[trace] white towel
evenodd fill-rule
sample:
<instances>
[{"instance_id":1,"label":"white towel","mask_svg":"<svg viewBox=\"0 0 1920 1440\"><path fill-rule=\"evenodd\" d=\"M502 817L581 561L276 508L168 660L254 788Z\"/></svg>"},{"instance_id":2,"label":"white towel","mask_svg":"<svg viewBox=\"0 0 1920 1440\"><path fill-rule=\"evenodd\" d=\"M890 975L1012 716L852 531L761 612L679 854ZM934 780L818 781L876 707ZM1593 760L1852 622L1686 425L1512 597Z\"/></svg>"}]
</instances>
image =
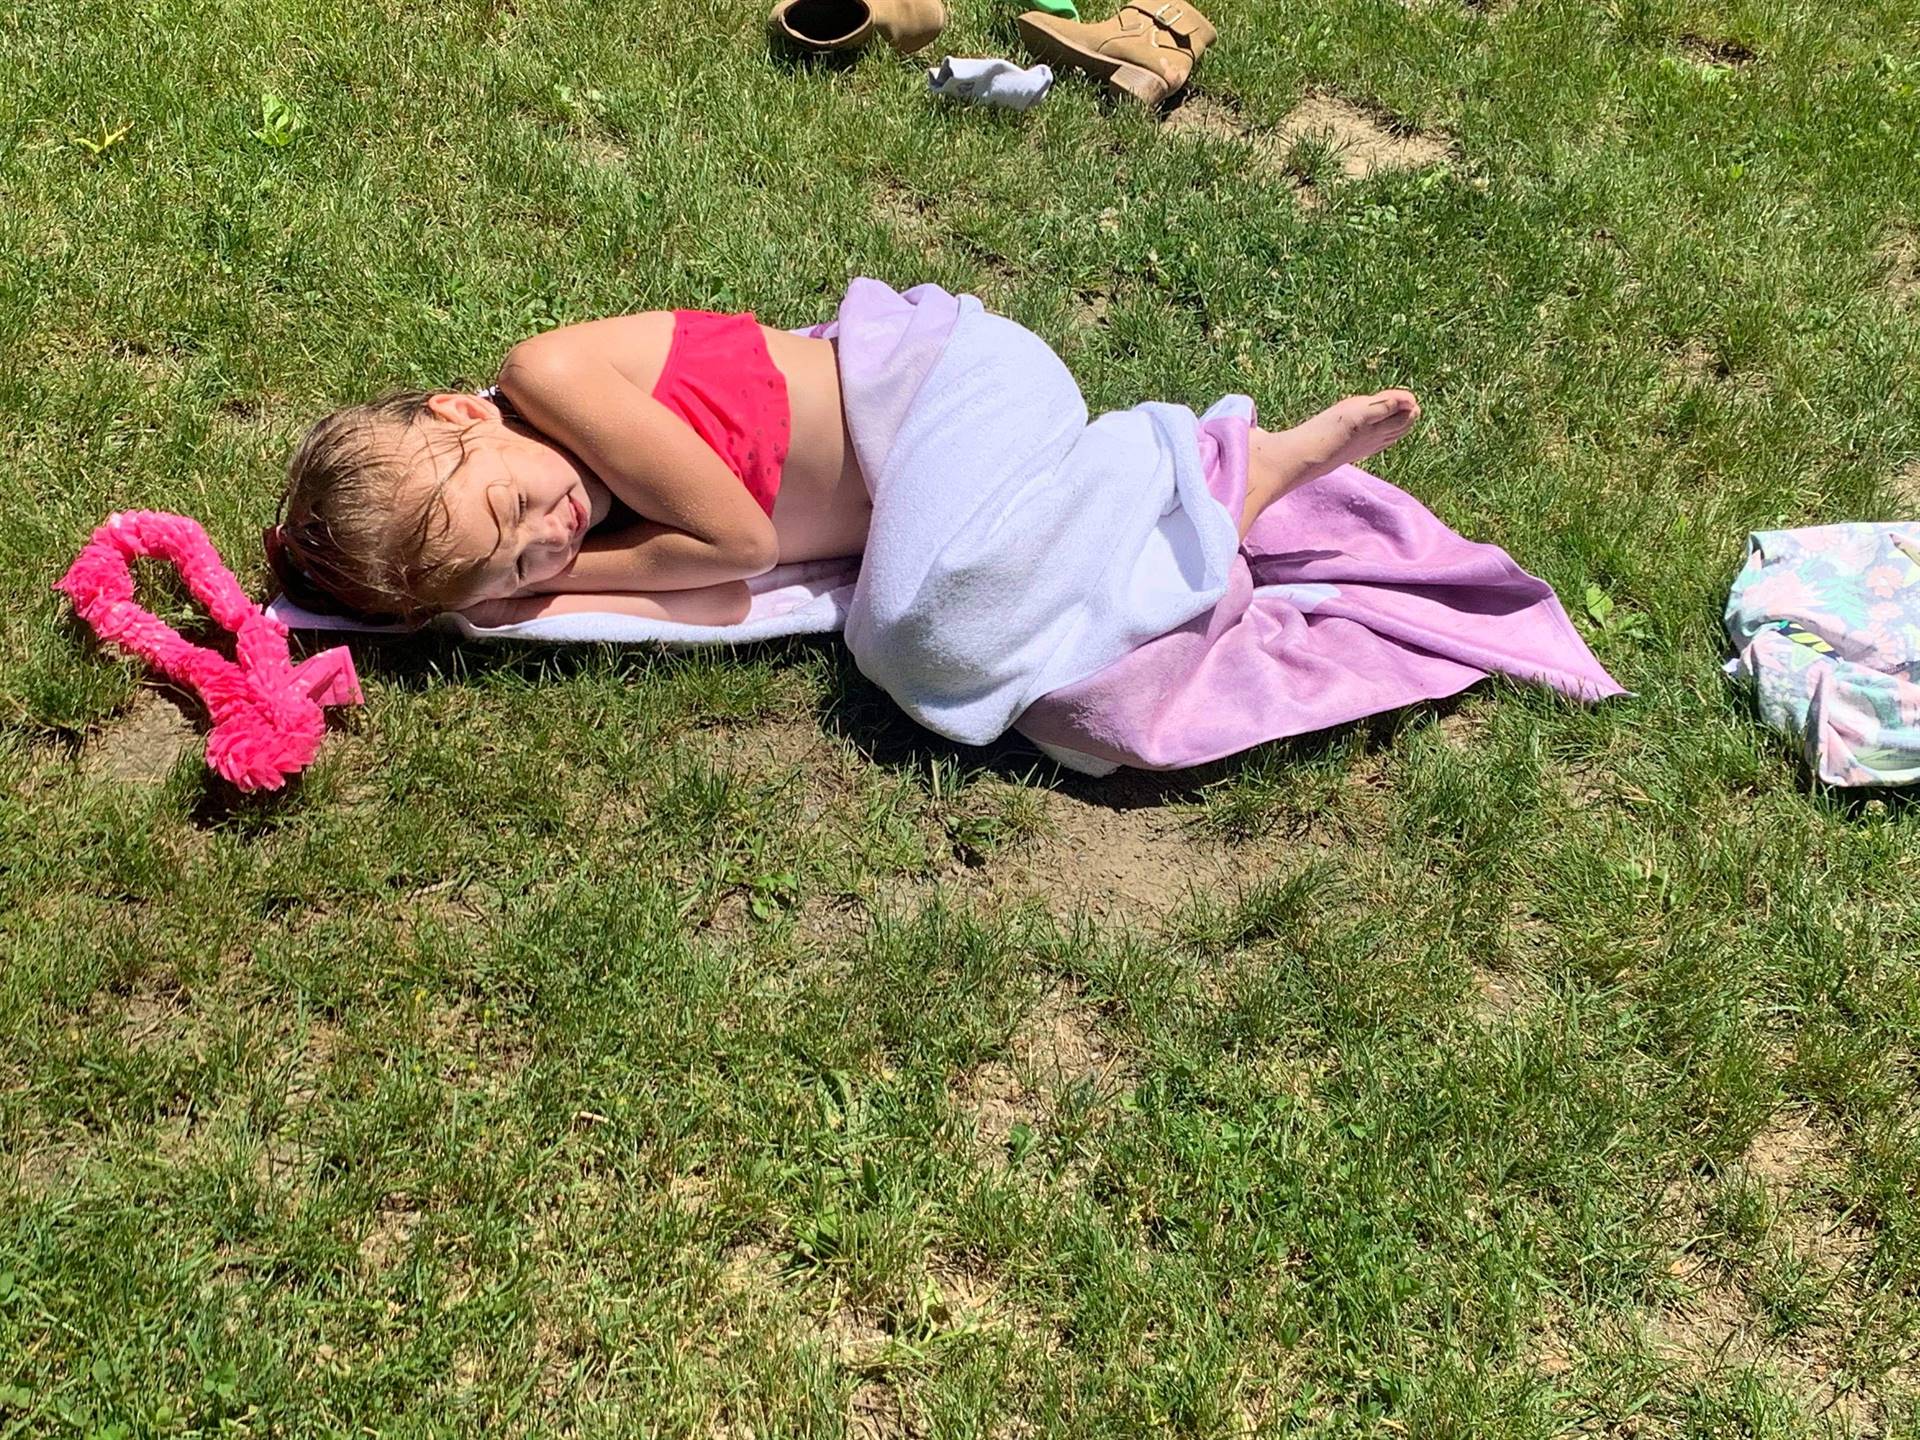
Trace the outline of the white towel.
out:
<instances>
[{"instance_id":1,"label":"white towel","mask_svg":"<svg viewBox=\"0 0 1920 1440\"><path fill-rule=\"evenodd\" d=\"M855 561L836 560L781 566L748 582L751 600L747 619L729 626L695 625L616 613L575 613L484 629L456 613L437 616L431 625L473 640L557 643L660 643L674 645L736 645L793 635L837 632L843 627L858 568ZM351 618L307 611L281 594L267 605L268 612L292 629L374 634L405 634L409 626L373 625Z\"/></svg>"},{"instance_id":2,"label":"white towel","mask_svg":"<svg viewBox=\"0 0 1920 1440\"><path fill-rule=\"evenodd\" d=\"M1038 697L1091 675L1143 643L1206 613L1222 595L1238 545L1237 523L1209 490L1192 410L1154 402L1090 419L1074 378L1043 340L1009 319L986 312L978 300L925 284L901 295L876 280L858 279L841 304L838 326L843 408L875 504L866 553L846 623L847 643L861 669L919 722L955 740L980 745L1002 734Z\"/></svg>"}]
</instances>

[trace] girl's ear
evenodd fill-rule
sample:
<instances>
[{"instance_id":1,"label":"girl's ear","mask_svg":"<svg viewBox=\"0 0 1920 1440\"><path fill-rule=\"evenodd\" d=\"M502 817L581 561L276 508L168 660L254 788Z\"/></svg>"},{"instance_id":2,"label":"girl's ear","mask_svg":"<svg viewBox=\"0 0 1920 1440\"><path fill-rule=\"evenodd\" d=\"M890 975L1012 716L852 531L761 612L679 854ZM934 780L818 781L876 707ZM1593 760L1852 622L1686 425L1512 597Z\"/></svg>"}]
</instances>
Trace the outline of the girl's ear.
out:
<instances>
[{"instance_id":1,"label":"girl's ear","mask_svg":"<svg viewBox=\"0 0 1920 1440\"><path fill-rule=\"evenodd\" d=\"M482 396L447 392L434 394L427 399L425 407L429 413L441 420L461 426L484 422L499 423L502 414L494 402Z\"/></svg>"}]
</instances>

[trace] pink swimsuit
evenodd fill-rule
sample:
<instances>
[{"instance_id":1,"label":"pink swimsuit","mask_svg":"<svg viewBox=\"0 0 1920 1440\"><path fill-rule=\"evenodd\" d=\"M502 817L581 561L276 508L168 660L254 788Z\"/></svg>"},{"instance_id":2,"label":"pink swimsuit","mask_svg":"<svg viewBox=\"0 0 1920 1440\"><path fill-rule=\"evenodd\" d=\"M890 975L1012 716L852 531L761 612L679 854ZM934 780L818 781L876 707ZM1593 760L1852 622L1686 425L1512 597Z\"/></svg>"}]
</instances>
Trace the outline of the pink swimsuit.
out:
<instances>
[{"instance_id":1,"label":"pink swimsuit","mask_svg":"<svg viewBox=\"0 0 1920 1440\"><path fill-rule=\"evenodd\" d=\"M762 509L771 516L791 438L791 414L785 378L771 360L764 334L751 313L732 315L678 309L668 354L652 396L686 423L739 478Z\"/></svg>"}]
</instances>

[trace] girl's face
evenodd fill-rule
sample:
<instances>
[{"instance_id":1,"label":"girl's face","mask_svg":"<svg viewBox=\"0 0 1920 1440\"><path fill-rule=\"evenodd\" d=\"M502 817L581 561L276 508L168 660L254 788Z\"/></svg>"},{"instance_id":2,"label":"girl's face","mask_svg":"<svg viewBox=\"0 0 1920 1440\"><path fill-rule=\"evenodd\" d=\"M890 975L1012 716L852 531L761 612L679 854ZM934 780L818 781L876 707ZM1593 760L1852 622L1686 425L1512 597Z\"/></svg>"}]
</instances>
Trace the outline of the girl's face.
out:
<instances>
[{"instance_id":1,"label":"girl's face","mask_svg":"<svg viewBox=\"0 0 1920 1440\"><path fill-rule=\"evenodd\" d=\"M448 525L435 544L436 558L478 566L461 602L465 604L522 594L560 575L572 564L589 530L607 516L612 504L611 492L567 452L506 418L491 401L477 396L442 394L428 401L428 416L418 422L420 454L417 473L437 484ZM435 434L432 427L453 427L455 434Z\"/></svg>"}]
</instances>

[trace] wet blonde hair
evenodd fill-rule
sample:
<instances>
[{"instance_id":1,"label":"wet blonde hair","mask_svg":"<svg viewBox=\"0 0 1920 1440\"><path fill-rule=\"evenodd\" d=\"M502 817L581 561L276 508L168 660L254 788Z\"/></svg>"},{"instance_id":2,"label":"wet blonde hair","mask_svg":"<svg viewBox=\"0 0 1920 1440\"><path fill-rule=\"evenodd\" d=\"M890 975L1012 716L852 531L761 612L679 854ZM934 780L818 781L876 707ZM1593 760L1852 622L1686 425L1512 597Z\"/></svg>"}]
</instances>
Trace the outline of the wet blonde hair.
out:
<instances>
[{"instance_id":1,"label":"wet blonde hair","mask_svg":"<svg viewBox=\"0 0 1920 1440\"><path fill-rule=\"evenodd\" d=\"M266 535L269 561L290 598L307 609L350 612L369 619L419 620L453 606L484 561L433 559L434 542L446 527L447 515L438 486L417 484L416 460L410 457L409 432L431 418L427 405L435 392L405 391L333 412L312 425L291 457L279 521ZM461 432L454 430L446 443L462 444Z\"/></svg>"}]
</instances>

